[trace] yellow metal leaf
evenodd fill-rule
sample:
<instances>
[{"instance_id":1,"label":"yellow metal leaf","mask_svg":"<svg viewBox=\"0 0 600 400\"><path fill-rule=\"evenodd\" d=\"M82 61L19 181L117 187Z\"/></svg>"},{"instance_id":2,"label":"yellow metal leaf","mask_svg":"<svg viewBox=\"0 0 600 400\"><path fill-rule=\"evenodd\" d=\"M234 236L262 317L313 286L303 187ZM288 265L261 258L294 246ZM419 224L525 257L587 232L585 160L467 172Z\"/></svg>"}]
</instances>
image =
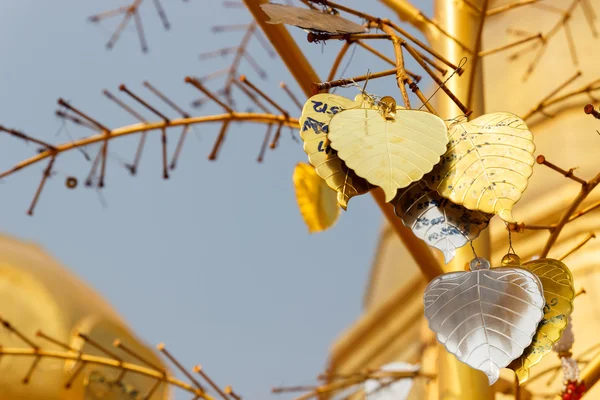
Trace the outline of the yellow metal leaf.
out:
<instances>
[{"instance_id":1,"label":"yellow metal leaf","mask_svg":"<svg viewBox=\"0 0 600 400\"><path fill-rule=\"evenodd\" d=\"M393 201L398 189L406 187L412 183L421 179L424 175L432 170L446 150L448 139L446 124L439 117L424 111L398 109L393 119L385 119L378 109L350 109L338 113L331 119L328 135L332 148L337 150L339 157L359 176L364 178L370 183L383 189L387 202Z\"/></svg>"},{"instance_id":2,"label":"yellow metal leaf","mask_svg":"<svg viewBox=\"0 0 600 400\"><path fill-rule=\"evenodd\" d=\"M452 124L449 130L450 141L446 152L441 161L433 170L427 182L428 186L436 190L444 197L471 210L478 210L486 213L499 215L504 221L513 222L512 207L520 198L527 185L535 160L533 154L535 147L532 134L522 119L511 113L500 112L486 114L466 123L466 119Z\"/></svg>"},{"instance_id":3,"label":"yellow metal leaf","mask_svg":"<svg viewBox=\"0 0 600 400\"><path fill-rule=\"evenodd\" d=\"M336 198L336 192L330 188L322 178L318 176L315 170L311 165L304 163L298 163L295 168L293 176L295 191L299 209L310 233L322 231L327 229L334 225L339 215L339 207Z\"/></svg>"},{"instance_id":4,"label":"yellow metal leaf","mask_svg":"<svg viewBox=\"0 0 600 400\"><path fill-rule=\"evenodd\" d=\"M331 94L318 94L308 99L304 106L299 122L300 126L300 135L304 142L304 149L308 156L309 161L315 168L318 175L325 180L328 186L337 192L337 201L344 210L350 198L367 192L369 188L367 181L357 176L354 172L347 168L342 160L338 158L337 153L329 146L328 131L328 126L331 119L335 114L345 109L371 106L367 98L362 95L357 95L355 101L339 96Z\"/></svg>"},{"instance_id":5,"label":"yellow metal leaf","mask_svg":"<svg viewBox=\"0 0 600 400\"><path fill-rule=\"evenodd\" d=\"M527 347L522 355L511 363L508 368L515 370L520 385L529 379L529 369L540 362L543 357L551 351L554 344L558 341L568 324L569 317L573 310L573 303L575 292L572 274L566 265L560 261L552 259L540 259L524 263L521 267L528 270L538 276L543 286L543 293L545 298L544 317L539 324L531 345Z\"/></svg>"}]
</instances>

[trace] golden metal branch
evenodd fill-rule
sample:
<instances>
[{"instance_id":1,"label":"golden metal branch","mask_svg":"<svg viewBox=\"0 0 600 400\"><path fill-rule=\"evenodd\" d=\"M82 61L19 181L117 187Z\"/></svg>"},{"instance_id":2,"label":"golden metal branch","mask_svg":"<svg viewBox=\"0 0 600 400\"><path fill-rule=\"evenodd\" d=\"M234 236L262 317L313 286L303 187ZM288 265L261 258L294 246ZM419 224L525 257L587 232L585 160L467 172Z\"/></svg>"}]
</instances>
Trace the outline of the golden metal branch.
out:
<instances>
[{"instance_id":1,"label":"golden metal branch","mask_svg":"<svg viewBox=\"0 0 600 400\"><path fill-rule=\"evenodd\" d=\"M600 172L595 177L588 181L583 185L579 193L572 203L563 214L547 241L539 257L543 258L547 256L550 250L555 243L562 230L572 215L579 206L587 197L590 193L600 182Z\"/></svg>"},{"instance_id":2,"label":"golden metal branch","mask_svg":"<svg viewBox=\"0 0 600 400\"><path fill-rule=\"evenodd\" d=\"M546 225L531 225L523 223L518 223L514 224L509 224L509 228L511 231L522 232L525 230L549 230L551 231L555 229L557 225L556 224ZM575 213L569 217L567 224L582 216L590 212L600 208L600 200L583 209Z\"/></svg>"},{"instance_id":3,"label":"golden metal branch","mask_svg":"<svg viewBox=\"0 0 600 400\"><path fill-rule=\"evenodd\" d=\"M483 33L483 29L485 24L485 19L489 4L489 0L483 0L481 11L479 17L479 23L477 32L475 40L475 44L473 50L473 56L471 60L471 66L469 78L468 91L466 104L469 109L472 105L472 101L474 94L474 83L481 63L480 56Z\"/></svg>"},{"instance_id":4,"label":"golden metal branch","mask_svg":"<svg viewBox=\"0 0 600 400\"><path fill-rule=\"evenodd\" d=\"M566 253L560 257L557 259L561 261L563 260L567 257L575 252L580 249L592 239L596 237L595 233L590 233L588 236L573 248ZM582 292L585 293L585 290Z\"/></svg>"},{"instance_id":5,"label":"golden metal branch","mask_svg":"<svg viewBox=\"0 0 600 400\"><path fill-rule=\"evenodd\" d=\"M393 371L373 370L340 376L336 376L337 379L325 384L314 386L278 387L271 389L273 393L299 392L306 391L309 392L296 398L296 400L305 400L326 394L330 394L348 389L353 386L363 383L367 380L387 381L381 384L382 387L391 385L399 379L410 378L421 378L432 379L434 376L417 371ZM325 380L330 380L333 376L327 376Z\"/></svg>"},{"instance_id":6,"label":"golden metal branch","mask_svg":"<svg viewBox=\"0 0 600 400\"><path fill-rule=\"evenodd\" d=\"M347 41L356 42L361 46L385 61L389 62L391 65L395 65L395 62L370 46L363 42L349 35L346 39ZM424 61L429 65L438 71L443 76L448 72L445 68L416 49L414 49L415 53ZM407 74L411 76L418 82L421 78L420 76L410 72L406 70ZM392 34L390 35L386 35L381 39L387 39L391 40L396 35ZM462 68L459 67L458 71L459 75L462 73Z\"/></svg>"},{"instance_id":7,"label":"golden metal branch","mask_svg":"<svg viewBox=\"0 0 600 400\"><path fill-rule=\"evenodd\" d=\"M229 399L222 389L212 380L202 368L200 365L196 365L193 369L194 371L204 378L215 391L221 396L223 400L229 400Z\"/></svg>"},{"instance_id":8,"label":"golden metal branch","mask_svg":"<svg viewBox=\"0 0 600 400\"><path fill-rule=\"evenodd\" d=\"M222 57L234 53L233 59L230 65L226 68L214 72L202 78L196 80L201 83L221 76L226 75L225 85L216 93L222 94L231 108L235 105L231 94L234 86L240 88L236 84L243 58L246 59L251 68L255 70L259 76L264 79L268 76L259 63L253 58L248 50L249 44L252 37L256 37L268 53L270 57L274 57L275 55L265 42L261 35L257 35L257 25L255 21L248 24L220 26L213 26L213 32L218 32L244 29L245 32L238 46L224 48L199 55L201 59L213 57L218 55ZM191 104L197 108L204 104L204 99L198 99Z\"/></svg>"},{"instance_id":9,"label":"golden metal branch","mask_svg":"<svg viewBox=\"0 0 600 400\"><path fill-rule=\"evenodd\" d=\"M451 68L458 71L459 76L462 72L462 70L448 60L439 53L388 19L382 19L333 2L328 0L318 0L318 2L325 5L351 14L370 22L369 27L376 27L383 30L383 26L386 25L393 29L409 41L413 43L427 52L437 59ZM350 37L360 38L362 34L354 34L350 35L328 35L333 38L342 39L352 38ZM264 2L261 0L244 0L247 5L255 1ZM257 20L260 14L252 12Z\"/></svg>"},{"instance_id":10,"label":"golden metal branch","mask_svg":"<svg viewBox=\"0 0 600 400\"><path fill-rule=\"evenodd\" d=\"M591 104L587 104L584 108L584 112L589 115L592 115L594 118L599 119L600 119L600 112L594 109L594 106Z\"/></svg>"},{"instance_id":11,"label":"golden metal branch","mask_svg":"<svg viewBox=\"0 0 600 400\"><path fill-rule=\"evenodd\" d=\"M242 400L240 396L234 392L233 388L229 385L228 384L225 388L224 392L230 396L235 400Z\"/></svg>"},{"instance_id":12,"label":"golden metal branch","mask_svg":"<svg viewBox=\"0 0 600 400\"><path fill-rule=\"evenodd\" d=\"M577 63L577 57L576 48L568 24L573 12L578 5L582 6L584 14L587 12L585 4L582 0L573 0L570 4L567 10L555 9L553 10L560 14L560 18L552 28L542 35L541 43L533 60L528 67L523 77L524 82L533 73L537 65L540 61L547 47L550 40L558 33L564 29L567 40L567 44L575 66ZM596 32L593 19L587 19L594 34ZM543 6L547 8L551 7L543 3L534 2L533 5L539 7ZM519 56L516 54L509 58L514 59ZM537 48L537 43L533 48L533 49Z\"/></svg>"},{"instance_id":13,"label":"golden metal branch","mask_svg":"<svg viewBox=\"0 0 600 400\"><path fill-rule=\"evenodd\" d=\"M462 3L469 7L471 10L478 14L480 14L482 9L469 0L462 0Z\"/></svg>"},{"instance_id":14,"label":"golden metal branch","mask_svg":"<svg viewBox=\"0 0 600 400\"><path fill-rule=\"evenodd\" d=\"M33 215L34 210L43 189L51 173L54 162L59 155L74 149L78 149L95 143L104 142L99 154L94 163L91 173L86 183L90 185L99 161L102 161L100 180L98 186L103 188L107 156L108 142L116 138L138 133L144 134L151 131L159 130L164 138L170 128L181 126L185 127L197 124L220 122L226 125L233 121L244 121L269 125L274 124L298 128L298 120L287 115L281 115L253 113L240 113L234 112L225 114L207 116L183 118L150 122L139 123L110 130L91 136L57 145L51 149L47 149L27 159L20 162L8 170L0 173L0 180L14 173L49 158L49 163L44 170L42 178L27 213L29 215ZM165 155L163 151L163 163ZM214 152L210 155L215 157Z\"/></svg>"},{"instance_id":15,"label":"golden metal branch","mask_svg":"<svg viewBox=\"0 0 600 400\"><path fill-rule=\"evenodd\" d=\"M361 40L368 40L389 39L391 40L392 36L388 34L380 34L362 33L340 34L320 33L312 32L307 33L307 41L311 43L318 43L322 41L331 40L344 40L348 41Z\"/></svg>"},{"instance_id":16,"label":"golden metal branch","mask_svg":"<svg viewBox=\"0 0 600 400\"><path fill-rule=\"evenodd\" d=\"M319 82L313 83L314 91L317 92L321 92L330 90L332 88L350 85L354 83L361 82L368 80L372 80L384 77L395 75L397 71L394 67L394 69L387 70L379 72L371 73L366 74L350 78L344 78L332 81L326 82Z\"/></svg>"},{"instance_id":17,"label":"golden metal branch","mask_svg":"<svg viewBox=\"0 0 600 400\"><path fill-rule=\"evenodd\" d=\"M546 160L543 155L538 155L535 161L539 164L546 166L551 169L574 181L584 185L586 184L586 181L574 175L575 168L572 168L568 171L565 170Z\"/></svg>"},{"instance_id":18,"label":"golden metal branch","mask_svg":"<svg viewBox=\"0 0 600 400\"><path fill-rule=\"evenodd\" d=\"M213 148L208 157L209 160L212 161L216 160L218 156L220 150L225 138L227 131L229 127L229 121L224 121L222 125L221 126L219 133L215 142L213 146Z\"/></svg>"},{"instance_id":19,"label":"golden metal branch","mask_svg":"<svg viewBox=\"0 0 600 400\"><path fill-rule=\"evenodd\" d=\"M500 52L531 41L536 40L541 40L543 34L539 33L517 41L492 49L479 52L478 56L483 57Z\"/></svg>"},{"instance_id":20,"label":"golden metal branch","mask_svg":"<svg viewBox=\"0 0 600 400\"><path fill-rule=\"evenodd\" d=\"M136 364L124 362L105 357L96 356L85 354L79 354L63 351L40 350L17 348L0 348L0 356L7 357L5 356L36 357L76 361L80 361L89 364L98 365L120 369L157 379L178 387L188 392L207 400L212 400L212 397L188 384L171 376L164 377L162 373L151 368L140 366Z\"/></svg>"},{"instance_id":21,"label":"golden metal branch","mask_svg":"<svg viewBox=\"0 0 600 400\"><path fill-rule=\"evenodd\" d=\"M265 136L258 155L257 160L258 164L263 162L267 147L269 143L271 136L273 125L268 125L267 132L266 130Z\"/></svg>"},{"instance_id":22,"label":"golden metal branch","mask_svg":"<svg viewBox=\"0 0 600 400\"><path fill-rule=\"evenodd\" d=\"M357 41L353 43L355 43L384 61L391 65L395 65L395 62L393 60L369 45L361 41ZM421 80L421 76L418 75L412 72L407 69L405 69L406 73L411 77L418 83Z\"/></svg>"},{"instance_id":23,"label":"golden metal branch","mask_svg":"<svg viewBox=\"0 0 600 400\"><path fill-rule=\"evenodd\" d=\"M404 65L404 61L403 52L401 44L401 39L396 36L392 28L386 25L382 25L382 29L391 36L396 60L395 64L396 68L396 77L397 85L400 90L403 99L404 105L407 110L411 108L409 97L405 85L408 80L408 76L405 70Z\"/></svg>"},{"instance_id":24,"label":"golden metal branch","mask_svg":"<svg viewBox=\"0 0 600 400\"><path fill-rule=\"evenodd\" d=\"M123 15L123 19L117 28L113 33L106 45L106 49L112 49L131 20L133 18L134 23L140 42L142 52L146 53L148 51L148 47L143 29L139 10L143 0L133 0L130 5L111 10L93 15L88 18L90 22L97 23L105 19L121 15ZM161 0L154 0L153 2L163 26L166 30L170 29L170 24L160 1Z\"/></svg>"},{"instance_id":25,"label":"golden metal branch","mask_svg":"<svg viewBox=\"0 0 600 400\"><path fill-rule=\"evenodd\" d=\"M583 75L581 71L577 71L575 74L562 83L556 88L554 89L547 95L533 108L527 113L523 117L524 120L528 119L537 112L543 112L546 107L548 107L548 104L551 98L555 96L559 92L571 83Z\"/></svg>"},{"instance_id":26,"label":"golden metal branch","mask_svg":"<svg viewBox=\"0 0 600 400\"><path fill-rule=\"evenodd\" d=\"M344 78L328 82L313 83L314 91L317 92L327 91L332 88L349 85L359 82L363 82L367 80L382 78L386 76L396 75L398 69L394 69L358 76L351 78ZM423 106L432 114L438 115L433 107L425 97L415 82L409 76L406 81L411 91L416 94L419 99L423 102Z\"/></svg>"},{"instance_id":27,"label":"golden metal branch","mask_svg":"<svg viewBox=\"0 0 600 400\"><path fill-rule=\"evenodd\" d=\"M309 97L314 93L311 87L312 82L320 82L320 80L305 57L287 31L283 25L267 24L265 15L260 8L260 4L265 3L267 0L244 0L244 2L253 15L292 74L295 78L307 97ZM411 249L412 255L424 274L431 278L442 273L442 269L432 253L429 247L415 237L409 229L405 228L386 203L381 195L374 191L373 195L384 212L389 222L399 234L400 238L407 243L407 248ZM403 30L390 21L382 20L363 14L354 12L354 15L373 21L377 25L384 23L389 25L405 37L410 40L412 36L403 34ZM454 69L460 74L464 71L451 63L432 49L419 41L417 44L442 62ZM327 1L328 5L337 9L344 10L336 4ZM396 74L394 69L391 74Z\"/></svg>"},{"instance_id":28,"label":"golden metal branch","mask_svg":"<svg viewBox=\"0 0 600 400\"><path fill-rule=\"evenodd\" d=\"M562 84L549 95L547 96L522 117L525 121L537 113L541 113L548 116L548 114L544 111L551 106L553 106L573 97L583 94L591 95L593 93L600 90L600 78L584 86L566 93L560 96L552 98L557 92L561 90L581 75L581 73L579 72Z\"/></svg>"},{"instance_id":29,"label":"golden metal branch","mask_svg":"<svg viewBox=\"0 0 600 400\"><path fill-rule=\"evenodd\" d=\"M593 358L581 372L580 377L580 381L584 382L587 389L586 393L588 393L591 389L600 379L600 353ZM584 393L584 397L586 397Z\"/></svg>"},{"instance_id":30,"label":"golden metal branch","mask_svg":"<svg viewBox=\"0 0 600 400\"><path fill-rule=\"evenodd\" d=\"M122 127L111 130L108 134L108 141L116 138L147 131L160 130L174 127L198 124L231 121L241 121L264 124L281 124L295 128L299 128L298 119L287 117L280 115L253 113L234 113L221 114L206 116L201 116L186 118L173 119L168 122L164 121L150 122L146 124L135 124ZM37 163L51 157L74 149L103 141L105 137L102 133L88 137L56 145L56 152L46 150L19 163L9 170L0 173L0 179L4 178L22 169Z\"/></svg>"},{"instance_id":31,"label":"golden metal branch","mask_svg":"<svg viewBox=\"0 0 600 400\"><path fill-rule=\"evenodd\" d=\"M268 24L266 16L260 7L260 4L268 2L264 0L243 0L248 9L252 14L255 20L259 25L289 70L304 92L306 96L312 95L311 88L311 82L319 82L319 79L312 67L284 26L275 24Z\"/></svg>"},{"instance_id":32,"label":"golden metal branch","mask_svg":"<svg viewBox=\"0 0 600 400\"><path fill-rule=\"evenodd\" d=\"M397 234L402 240L413 258L416 261L425 277L430 280L440 275L444 272L440 264L436 259L430 247L421 240L416 237L412 231L401 223L392 223L391 225ZM387 218L390 222L397 220L393 205L385 202L385 197L381 189L375 188L371 193Z\"/></svg>"},{"instance_id":33,"label":"golden metal branch","mask_svg":"<svg viewBox=\"0 0 600 400\"><path fill-rule=\"evenodd\" d=\"M74 123L75 124L86 128L95 131L96 129L95 127L84 120L69 114L60 110L58 110L54 112L56 116L65 120L67 120Z\"/></svg>"},{"instance_id":34,"label":"golden metal branch","mask_svg":"<svg viewBox=\"0 0 600 400\"><path fill-rule=\"evenodd\" d=\"M428 21L423 16L419 9L407 0L378 0L382 3L394 11L395 11L401 21L405 21L414 27L426 36L427 36L432 27Z\"/></svg>"},{"instance_id":35,"label":"golden metal branch","mask_svg":"<svg viewBox=\"0 0 600 400\"><path fill-rule=\"evenodd\" d=\"M122 345L119 339L115 341L117 347L148 366L146 367L133 363L125 362L119 357L85 335L79 334L84 340L106 354L106 357L92 355L73 350L70 346L46 335L38 331L37 336L64 349L57 351L45 349L32 342L21 332L7 321L0 318L0 324L28 344L30 348L7 348L0 346L0 357L33 357L34 361L23 379L24 384L28 384L34 371L42 359L54 359L77 362L78 366L71 375L65 386L67 390L86 365L98 365L116 369L121 371L119 380L128 372L146 376L154 379L158 382L178 387L195 396L207 400L215 400L209 395L202 389L191 385L174 377L146 360L131 349Z\"/></svg>"},{"instance_id":36,"label":"golden metal branch","mask_svg":"<svg viewBox=\"0 0 600 400\"><path fill-rule=\"evenodd\" d=\"M506 4L489 10L486 12L486 16L488 17L503 13L510 10L520 7L533 4L538 2L541 0L518 0L517 2L511 3Z\"/></svg>"},{"instance_id":37,"label":"golden metal branch","mask_svg":"<svg viewBox=\"0 0 600 400\"><path fill-rule=\"evenodd\" d=\"M459 108L463 113L464 115L468 116L473 112L469 108L462 103L446 85L445 83L432 72L424 61L408 43L404 42L402 44L413 57L419 64L430 76L435 82L448 96ZM455 70L458 71L460 67Z\"/></svg>"},{"instance_id":38,"label":"golden metal branch","mask_svg":"<svg viewBox=\"0 0 600 400\"><path fill-rule=\"evenodd\" d=\"M189 380L193 382L197 389L204 392L205 390L203 387L180 363L166 348L165 343L161 343L156 346L159 351L169 359Z\"/></svg>"},{"instance_id":39,"label":"golden metal branch","mask_svg":"<svg viewBox=\"0 0 600 400\"><path fill-rule=\"evenodd\" d=\"M385 31L387 35L375 34L354 34L338 35L309 33L308 38L309 41L340 39L346 40L346 42L369 38L370 39L389 39L402 45L419 63L434 80L451 98L463 112L464 114L469 115L470 111L449 91L445 85L433 72L425 63L423 57L404 40L395 35L393 30L397 31L409 40L413 42L446 64L454 68L459 75L462 73L462 68L451 63L438 53L388 20L384 20L375 17L332 2L328 0L319 0L320 3L347 12L365 19L371 22L370 26L379 28ZM400 75L397 80L401 80L402 84L399 84L405 104L410 104L404 84L409 83L407 77L408 74L402 69L396 69L396 73ZM332 71L336 71L348 45L346 44L336 59ZM402 60L401 50L395 47L396 59ZM325 90L331 87L326 85L316 85L316 89ZM419 96L426 106L431 110L427 100ZM410 89L416 90L414 85Z\"/></svg>"},{"instance_id":40,"label":"golden metal branch","mask_svg":"<svg viewBox=\"0 0 600 400\"><path fill-rule=\"evenodd\" d=\"M350 40L347 40L342 46L335 59L330 69L330 71L328 75L327 81L329 81L333 80L338 70L342 60L346 54L350 47L352 43Z\"/></svg>"},{"instance_id":41,"label":"golden metal branch","mask_svg":"<svg viewBox=\"0 0 600 400\"><path fill-rule=\"evenodd\" d=\"M544 376L554 371L562 369L560 364L544 369L532 376L524 383L522 387L527 386L543 377ZM596 343L583 351L579 354L577 356L575 359L579 364L586 364L591 361L585 357L592 353L600 347L600 343Z\"/></svg>"},{"instance_id":42,"label":"golden metal branch","mask_svg":"<svg viewBox=\"0 0 600 400\"><path fill-rule=\"evenodd\" d=\"M471 52L471 50L461 42L441 27L439 23L429 18L418 9L407 1L405 0L379 0L397 13L401 20L405 21L416 27L420 31L427 37L432 31L436 30L446 37L454 42L467 52Z\"/></svg>"},{"instance_id":43,"label":"golden metal branch","mask_svg":"<svg viewBox=\"0 0 600 400\"><path fill-rule=\"evenodd\" d=\"M448 60L438 52L433 49L414 37L394 23L388 20L382 20L380 23L388 25L399 33L408 40L412 42L438 60L457 72L460 76L463 72L463 69L458 67L458 66Z\"/></svg>"},{"instance_id":44,"label":"golden metal branch","mask_svg":"<svg viewBox=\"0 0 600 400\"><path fill-rule=\"evenodd\" d=\"M0 132L4 132L15 137L23 140L27 142L30 142L35 143L41 146L46 149L52 150L55 149L54 146L48 143L27 135L19 131L12 129L6 128L2 126L0 126Z\"/></svg>"},{"instance_id":45,"label":"golden metal branch","mask_svg":"<svg viewBox=\"0 0 600 400\"><path fill-rule=\"evenodd\" d=\"M229 113L233 113L232 108L219 99L216 95L212 93L206 88L196 79L189 76L185 78L185 82L190 84L195 87L203 93L209 98L224 109Z\"/></svg>"},{"instance_id":46,"label":"golden metal branch","mask_svg":"<svg viewBox=\"0 0 600 400\"><path fill-rule=\"evenodd\" d=\"M301 111L303 107L303 105L302 104L289 88L284 82L280 82L280 86L288 96Z\"/></svg>"},{"instance_id":47,"label":"golden metal branch","mask_svg":"<svg viewBox=\"0 0 600 400\"><path fill-rule=\"evenodd\" d=\"M261 90L254 84L249 81L245 75L241 75L239 78L240 81L251 89L271 105L280 112L284 115L289 115L289 113L270 97Z\"/></svg>"}]
</instances>

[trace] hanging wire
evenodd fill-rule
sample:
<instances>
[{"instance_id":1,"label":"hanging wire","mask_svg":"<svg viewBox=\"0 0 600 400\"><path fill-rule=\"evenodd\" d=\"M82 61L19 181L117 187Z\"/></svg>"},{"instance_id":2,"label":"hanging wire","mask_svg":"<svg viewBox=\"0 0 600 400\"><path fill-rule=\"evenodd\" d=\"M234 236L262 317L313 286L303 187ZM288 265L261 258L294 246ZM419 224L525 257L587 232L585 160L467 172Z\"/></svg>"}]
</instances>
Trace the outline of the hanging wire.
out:
<instances>
[{"instance_id":1,"label":"hanging wire","mask_svg":"<svg viewBox=\"0 0 600 400\"><path fill-rule=\"evenodd\" d=\"M515 254L516 256L516 252L513 247L512 238L512 234L510 228L509 230L509 225L505 220L504 222L508 231L508 236L509 248L507 254Z\"/></svg>"},{"instance_id":2,"label":"hanging wire","mask_svg":"<svg viewBox=\"0 0 600 400\"><path fill-rule=\"evenodd\" d=\"M356 51L357 45L356 47L355 43L352 43L353 45L351 54L344 67L340 75L341 76L343 76L346 72L350 65L353 60L354 55ZM331 93L335 93L337 87L334 87Z\"/></svg>"},{"instance_id":3,"label":"hanging wire","mask_svg":"<svg viewBox=\"0 0 600 400\"><path fill-rule=\"evenodd\" d=\"M474 255L474 258L479 258L479 257L476 252L475 248L473 244L473 241L470 241L469 243L471 248Z\"/></svg>"},{"instance_id":4,"label":"hanging wire","mask_svg":"<svg viewBox=\"0 0 600 400\"><path fill-rule=\"evenodd\" d=\"M458 68L453 71L444 82L444 86L457 72L457 71L461 70L466 64L468 60L467 57L463 57L460 61L458 65ZM420 106L418 110L421 110L425 105L429 103L429 102L441 88L441 85L436 88L436 89L432 95L428 98L426 102L425 102Z\"/></svg>"},{"instance_id":5,"label":"hanging wire","mask_svg":"<svg viewBox=\"0 0 600 400\"><path fill-rule=\"evenodd\" d=\"M66 118L60 118L60 125L55 135L55 136L59 136L61 133L65 133L68 138L72 143L75 141L68 128ZM89 163L91 161L91 157L84 147L77 147L77 149L84 157ZM69 115L70 110L65 107L61 106L61 110L65 116Z\"/></svg>"}]
</instances>

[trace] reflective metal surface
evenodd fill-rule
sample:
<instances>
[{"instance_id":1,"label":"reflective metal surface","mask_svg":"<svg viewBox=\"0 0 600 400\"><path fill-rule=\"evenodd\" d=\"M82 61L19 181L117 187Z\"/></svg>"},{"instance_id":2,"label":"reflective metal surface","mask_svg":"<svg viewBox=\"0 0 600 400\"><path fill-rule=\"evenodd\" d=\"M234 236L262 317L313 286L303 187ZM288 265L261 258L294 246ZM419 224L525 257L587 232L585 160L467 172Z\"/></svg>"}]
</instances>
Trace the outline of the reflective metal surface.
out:
<instances>
[{"instance_id":1,"label":"reflective metal surface","mask_svg":"<svg viewBox=\"0 0 600 400\"><path fill-rule=\"evenodd\" d=\"M329 122L335 114L345 109L365 106L362 96L355 101L339 96L331 94L318 94L308 99L303 108L302 114L299 120L301 137L304 142L304 149L308 156L309 161L315 168L318 175L325 180L330 187L338 192L337 201L345 210L348 202L354 196L366 193L369 189L369 183L364 179L359 177L352 171L348 169L342 160L338 157L337 152L332 149L328 138Z\"/></svg>"},{"instance_id":2,"label":"reflective metal surface","mask_svg":"<svg viewBox=\"0 0 600 400\"><path fill-rule=\"evenodd\" d=\"M437 339L453 354L461 361L476 369L483 371L487 375L490 385L497 381L500 371L523 353L524 349L530 344L543 314L544 300L539 279L529 271L519 268L500 268L490 269L488 260L476 259L470 264L471 271L446 273L431 281L425 290L424 298L425 314L431 328L437 335Z\"/></svg>"},{"instance_id":3,"label":"reflective metal surface","mask_svg":"<svg viewBox=\"0 0 600 400\"><path fill-rule=\"evenodd\" d=\"M306 163L298 163L294 170L293 179L296 198L300 212L308 228L310 233L323 231L329 228L335 224L340 212L336 197L336 192L330 188L322 178L318 176L313 166Z\"/></svg>"},{"instance_id":4,"label":"reflective metal surface","mask_svg":"<svg viewBox=\"0 0 600 400\"><path fill-rule=\"evenodd\" d=\"M554 344L559 340L569 321L569 317L573 310L573 303L575 296L575 292L572 274L566 265L559 260L549 259L539 259L524 263L522 267L535 274L543 284L543 293L545 298L544 315L531 344L526 348L524 352L518 359L511 363L509 367L515 371L520 384L524 383L530 376L529 370L541 361L544 356L550 353Z\"/></svg>"},{"instance_id":5,"label":"reflective metal surface","mask_svg":"<svg viewBox=\"0 0 600 400\"><path fill-rule=\"evenodd\" d=\"M446 263L450 262L454 257L457 249L465 245L470 241L478 237L481 231L486 228L493 214L487 214L474 210L469 210L462 206L455 204L439 195L436 191L431 189L421 180L404 189L399 190L397 196L392 202L395 208L395 214L402 218L404 224L412 230L415 235L429 245L442 251Z\"/></svg>"},{"instance_id":6,"label":"reflective metal surface","mask_svg":"<svg viewBox=\"0 0 600 400\"><path fill-rule=\"evenodd\" d=\"M522 119L513 114L503 112L486 114L468 122L462 117L449 127L450 140L447 151L429 176L428 185L446 198L469 209L498 214L504 221L513 222L512 207L520 198L528 183L528 178L532 175L535 162L533 136Z\"/></svg>"},{"instance_id":7,"label":"reflective metal surface","mask_svg":"<svg viewBox=\"0 0 600 400\"><path fill-rule=\"evenodd\" d=\"M392 201L398 190L418 181L440 161L440 156L445 153L448 140L447 128L443 120L429 112L410 110L397 110L394 119L386 119L379 110L369 109L348 109L338 113L330 120L328 137L332 148L337 150L339 157L359 176L365 178L368 182L381 188L385 194L386 202Z\"/></svg>"}]
</instances>

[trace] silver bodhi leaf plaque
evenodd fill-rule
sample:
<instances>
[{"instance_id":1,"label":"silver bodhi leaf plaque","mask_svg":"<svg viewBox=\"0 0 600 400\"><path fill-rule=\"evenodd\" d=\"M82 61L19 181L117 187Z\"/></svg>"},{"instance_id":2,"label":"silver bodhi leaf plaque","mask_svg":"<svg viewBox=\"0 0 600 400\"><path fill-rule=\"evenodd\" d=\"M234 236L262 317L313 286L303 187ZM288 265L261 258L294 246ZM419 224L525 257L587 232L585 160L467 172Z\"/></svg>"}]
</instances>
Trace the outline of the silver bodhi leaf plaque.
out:
<instances>
[{"instance_id":1,"label":"silver bodhi leaf plaque","mask_svg":"<svg viewBox=\"0 0 600 400\"><path fill-rule=\"evenodd\" d=\"M444 198L425 184L426 177L420 181L414 183L404 189L400 189L392 202L396 215L400 217L405 225L420 239L443 252L446 264L454 258L457 249L476 239L479 235L488 225L490 220L495 215L467 209L463 206L455 204L449 200Z\"/></svg>"},{"instance_id":2,"label":"silver bodhi leaf plaque","mask_svg":"<svg viewBox=\"0 0 600 400\"><path fill-rule=\"evenodd\" d=\"M545 303L541 282L533 273L521 268L497 268L491 269L488 261L482 258L476 258L470 262L470 271L447 273L432 280L426 288L424 294L425 316L428 320L430 329L436 332L438 341L461 361L486 374L491 386L499 377L500 369L506 367L515 359L519 357L530 344L544 313L543 308Z\"/></svg>"}]
</instances>

